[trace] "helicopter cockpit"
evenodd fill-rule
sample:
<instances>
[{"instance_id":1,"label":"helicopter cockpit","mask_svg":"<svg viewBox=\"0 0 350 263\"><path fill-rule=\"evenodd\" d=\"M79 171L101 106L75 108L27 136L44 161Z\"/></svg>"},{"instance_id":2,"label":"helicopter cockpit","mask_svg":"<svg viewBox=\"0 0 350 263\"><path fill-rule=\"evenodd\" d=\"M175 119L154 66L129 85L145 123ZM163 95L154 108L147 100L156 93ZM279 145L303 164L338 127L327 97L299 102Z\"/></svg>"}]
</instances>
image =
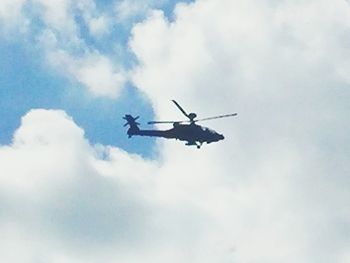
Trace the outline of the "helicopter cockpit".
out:
<instances>
[{"instance_id":1,"label":"helicopter cockpit","mask_svg":"<svg viewBox=\"0 0 350 263\"><path fill-rule=\"evenodd\" d=\"M200 126L201 130L204 131L209 132L213 134L217 133L215 131L211 129L206 127Z\"/></svg>"}]
</instances>

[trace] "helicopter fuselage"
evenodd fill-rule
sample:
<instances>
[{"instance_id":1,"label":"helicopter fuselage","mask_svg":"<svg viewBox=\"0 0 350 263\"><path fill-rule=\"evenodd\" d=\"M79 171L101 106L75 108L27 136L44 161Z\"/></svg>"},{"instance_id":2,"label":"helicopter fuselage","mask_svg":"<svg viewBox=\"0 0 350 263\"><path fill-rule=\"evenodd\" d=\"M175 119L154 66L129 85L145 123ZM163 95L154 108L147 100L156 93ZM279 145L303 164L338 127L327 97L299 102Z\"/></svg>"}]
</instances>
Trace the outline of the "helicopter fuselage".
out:
<instances>
[{"instance_id":1,"label":"helicopter fuselage","mask_svg":"<svg viewBox=\"0 0 350 263\"><path fill-rule=\"evenodd\" d=\"M217 132L206 127L201 126L194 123L188 124L181 124L175 123L171 129L165 130L145 130L139 129L136 125L129 128L128 132L129 138L132 136L144 136L157 137L161 137L169 139L175 139L188 142L185 145L195 145L199 148L202 143L206 142L207 144L225 139L223 135L218 133Z\"/></svg>"}]
</instances>

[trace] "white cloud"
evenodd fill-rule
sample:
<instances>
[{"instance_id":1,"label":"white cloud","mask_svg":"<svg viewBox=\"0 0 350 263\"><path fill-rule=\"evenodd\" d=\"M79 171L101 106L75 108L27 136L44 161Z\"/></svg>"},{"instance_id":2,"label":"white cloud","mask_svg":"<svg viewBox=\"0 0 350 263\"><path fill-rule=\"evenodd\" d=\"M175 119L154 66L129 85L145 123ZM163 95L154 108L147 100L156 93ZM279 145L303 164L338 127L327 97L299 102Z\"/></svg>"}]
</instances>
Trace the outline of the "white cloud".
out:
<instances>
[{"instance_id":1,"label":"white cloud","mask_svg":"<svg viewBox=\"0 0 350 263\"><path fill-rule=\"evenodd\" d=\"M115 66L108 57L105 56L96 52L87 53L82 57L75 57L62 50L52 51L49 55L50 64L64 72L74 77L79 82L89 89L90 92L94 95L100 96L117 97L124 84L125 84L126 78L122 71Z\"/></svg>"},{"instance_id":2,"label":"white cloud","mask_svg":"<svg viewBox=\"0 0 350 263\"><path fill-rule=\"evenodd\" d=\"M47 60L50 66L73 80L78 82L86 87L93 96L105 96L114 98L118 96L124 85L127 80L127 73L120 67L113 62L109 57L100 53L96 50L89 50L87 47L82 54L77 54L60 47L56 34L49 30L47 30L39 37L39 42L45 48Z\"/></svg>"},{"instance_id":3,"label":"white cloud","mask_svg":"<svg viewBox=\"0 0 350 263\"><path fill-rule=\"evenodd\" d=\"M18 16L21 12L21 10L25 1L26 0L15 0L13 1L5 0L1 2L0 7L0 13L1 17L6 17L10 18L10 16L15 14L15 16Z\"/></svg>"},{"instance_id":4,"label":"white cloud","mask_svg":"<svg viewBox=\"0 0 350 263\"><path fill-rule=\"evenodd\" d=\"M77 16L82 16L92 35L95 36L104 33L107 29L107 16L98 11L93 0L81 0L77 1L67 0L34 0L31 6L39 14L46 26L46 28L63 37L75 39L80 37L79 29L80 25L76 22Z\"/></svg>"},{"instance_id":5,"label":"white cloud","mask_svg":"<svg viewBox=\"0 0 350 263\"><path fill-rule=\"evenodd\" d=\"M232 139L225 143L207 146L200 151L169 141L161 147L162 158L160 162L147 161L116 148L99 145L91 146L85 138L82 130L63 111L45 110L33 110L23 117L20 128L16 131L12 145L0 147L0 170L2 210L0 221L2 232L0 259L15 262L113 262L117 259L124 262L231 262L279 262L283 259L289 262L307 262L338 257L340 262L346 258L345 247L348 237L345 232L339 232L338 225L346 222L348 215L344 205L348 192L340 189L339 173L329 178L326 170L330 163L324 164L315 175L313 158L319 158L319 153L315 156L303 152L299 145L294 142L283 140L277 141L276 135L265 143L268 147L243 148L237 143L233 149ZM10 251L22 251L17 254Z\"/></svg>"},{"instance_id":6,"label":"white cloud","mask_svg":"<svg viewBox=\"0 0 350 263\"><path fill-rule=\"evenodd\" d=\"M7 31L16 28L21 32L22 30L22 32L26 31L26 29L28 21L25 20L22 15L24 5L26 1L27 0L3 0L0 4L0 29L3 29Z\"/></svg>"},{"instance_id":7,"label":"white cloud","mask_svg":"<svg viewBox=\"0 0 350 263\"><path fill-rule=\"evenodd\" d=\"M47 27L54 29L54 30L63 34L69 34L75 35L76 27L74 19L71 0L47 0L49 1L41 0L34 0L33 5L38 7L42 11L40 13L42 14L43 20Z\"/></svg>"},{"instance_id":8,"label":"white cloud","mask_svg":"<svg viewBox=\"0 0 350 263\"><path fill-rule=\"evenodd\" d=\"M23 117L20 128L16 132L12 146L0 146L0 158L1 204L4 212L0 212L0 224L3 231L0 259L15 262L34 262L43 261L55 262L61 258L67 258L67 262L79 262L86 257L80 253L90 246L97 250L96 257L106 249L121 249L125 245L139 242L138 237L142 237L147 224L147 198L142 197L148 195L147 187L154 164L144 161L139 157L130 155L118 149L110 149L100 146L97 150L87 142L81 129L74 124L73 120L62 111L46 110L33 110ZM107 159L105 160L98 158L102 150ZM130 167L133 167L135 175L133 181ZM146 174L138 174L142 169ZM131 175L125 179L126 172Z\"/></svg>"},{"instance_id":9,"label":"white cloud","mask_svg":"<svg viewBox=\"0 0 350 263\"><path fill-rule=\"evenodd\" d=\"M38 0L45 8L44 17L47 28L39 37L39 42L43 45L49 64L63 73L72 79L77 81L86 87L93 95L98 96L117 97L124 85L126 80L126 74L117 63L108 58L93 47L89 47L80 36L79 30L79 26L75 20L75 16L81 12L85 22L89 30L93 37L100 37L107 33L109 29L109 21L108 17L98 12L93 1L85 0L74 2L67 0L57 4L56 1L42 2Z\"/></svg>"},{"instance_id":10,"label":"white cloud","mask_svg":"<svg viewBox=\"0 0 350 263\"><path fill-rule=\"evenodd\" d=\"M78 160L69 159L81 154L86 155L85 151L87 143L83 139L83 131L74 125L63 112L37 110L31 112L22 119L22 124L15 134L12 147L4 147L1 151L1 173L2 185L11 184L15 184L19 191L22 192L27 188L34 192L38 190L42 184L48 182L52 183L53 178L72 174L71 172L65 171L63 167L69 166L70 161L74 162ZM20 158L22 165L17 165ZM66 165L62 165L66 159ZM78 154L76 150L80 151Z\"/></svg>"},{"instance_id":11,"label":"white cloud","mask_svg":"<svg viewBox=\"0 0 350 263\"><path fill-rule=\"evenodd\" d=\"M133 76L134 83L148 95L155 105L156 113L160 119L178 119L181 115L171 103L169 99L178 99L188 111L197 112L202 117L234 111L239 111L239 119L213 122L209 125L225 133L226 139L218 149L205 157L189 157L187 162L171 159L178 166L179 182L182 174L193 179L205 193L199 199L227 232L222 233L222 243L235 248L231 259L235 262L313 262L327 262L340 257L349 240L344 233L349 233L349 229L343 226L348 223L347 203L348 195L343 186L348 184L345 155L349 155L350 147L337 145L350 145L346 134L350 129L346 117L347 102L340 97L348 97L346 66L350 54L344 48L348 43L349 21L350 17L343 1L332 2L324 1L295 2L213 1L207 0L188 5L177 5L176 18L172 24L158 11L149 16L146 21L135 26L130 44L139 61ZM164 146L164 156L170 156L184 154ZM201 190L192 188L188 196L182 194L172 199L197 196ZM216 177L201 185L210 169ZM217 185L219 189L212 195L210 185ZM208 258L199 253L200 257L212 262ZM194 167L191 162L203 164ZM197 177L189 171L201 174ZM181 184L177 189L185 189Z\"/></svg>"},{"instance_id":12,"label":"white cloud","mask_svg":"<svg viewBox=\"0 0 350 263\"><path fill-rule=\"evenodd\" d=\"M88 27L89 31L90 34L97 39L98 39L109 34L110 34L111 28L113 22L112 18L109 14L101 12L97 9L95 2L91 0L81 0L76 3L77 7L77 8L83 15L84 21Z\"/></svg>"},{"instance_id":13,"label":"white cloud","mask_svg":"<svg viewBox=\"0 0 350 263\"><path fill-rule=\"evenodd\" d=\"M77 1L65 0L47 0L17 1L5 1L0 4L0 18L6 22L7 28L23 27L22 32L26 29L30 39L36 39L34 45L40 48L47 59L48 64L72 80L78 82L87 88L93 95L98 96L117 97L126 82L127 76L121 61L115 61L109 58L93 45L89 44L85 40L86 37L91 37L98 41L110 33L112 22L110 15L102 12L97 9L94 1L90 0L81 0ZM87 28L90 36L86 36L82 32L83 23ZM39 21L42 23L42 29L35 24ZM26 5L26 13L22 10ZM15 21L22 21L20 25ZM21 40L26 36L21 35ZM78 23L78 17L82 19Z\"/></svg>"},{"instance_id":14,"label":"white cloud","mask_svg":"<svg viewBox=\"0 0 350 263\"><path fill-rule=\"evenodd\" d=\"M167 1L165 0L156 1L152 0L137 0L139 1L131 0L124 0L116 2L115 8L116 12L116 18L119 22L128 23L136 18L144 16L150 11L155 8L162 6L160 5Z\"/></svg>"},{"instance_id":15,"label":"white cloud","mask_svg":"<svg viewBox=\"0 0 350 263\"><path fill-rule=\"evenodd\" d=\"M100 36L108 33L109 27L109 20L106 16L102 16L97 18L93 18L89 21L89 25L90 33L94 36Z\"/></svg>"}]
</instances>

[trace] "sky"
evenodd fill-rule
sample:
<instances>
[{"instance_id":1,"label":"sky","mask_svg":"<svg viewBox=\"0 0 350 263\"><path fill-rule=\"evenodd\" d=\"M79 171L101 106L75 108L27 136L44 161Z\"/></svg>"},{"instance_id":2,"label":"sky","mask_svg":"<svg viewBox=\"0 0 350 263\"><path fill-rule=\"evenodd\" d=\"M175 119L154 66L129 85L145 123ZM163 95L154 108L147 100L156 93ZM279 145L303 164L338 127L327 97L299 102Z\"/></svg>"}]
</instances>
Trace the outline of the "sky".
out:
<instances>
[{"instance_id":1,"label":"sky","mask_svg":"<svg viewBox=\"0 0 350 263\"><path fill-rule=\"evenodd\" d=\"M44 263L150 262L289 263L350 263L350 124L348 116L350 111L350 4L343 0L282 0L195 0L191 1L155 0L1 0L0 8L0 262ZM138 117L143 128L149 120L180 119L181 114L172 103L174 98L189 112L196 112L199 118L237 112L239 117L202 123L225 135L225 140L196 149L178 141L141 137L127 138L123 117L127 113Z\"/></svg>"}]
</instances>

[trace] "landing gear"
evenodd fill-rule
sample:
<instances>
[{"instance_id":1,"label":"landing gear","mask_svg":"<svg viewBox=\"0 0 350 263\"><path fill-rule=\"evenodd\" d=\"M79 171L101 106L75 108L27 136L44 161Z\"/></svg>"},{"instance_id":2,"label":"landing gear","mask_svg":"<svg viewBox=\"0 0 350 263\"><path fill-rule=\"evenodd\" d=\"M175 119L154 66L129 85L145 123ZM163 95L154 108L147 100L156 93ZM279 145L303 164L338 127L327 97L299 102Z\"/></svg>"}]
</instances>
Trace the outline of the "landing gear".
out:
<instances>
[{"instance_id":1,"label":"landing gear","mask_svg":"<svg viewBox=\"0 0 350 263\"><path fill-rule=\"evenodd\" d=\"M192 146L193 145L197 147L197 149L200 149L202 145L202 142L198 142L192 141L194 142L187 142L186 145L188 146Z\"/></svg>"},{"instance_id":2,"label":"landing gear","mask_svg":"<svg viewBox=\"0 0 350 263\"><path fill-rule=\"evenodd\" d=\"M198 142L192 141L194 142L187 142L186 145L189 146L194 145L198 148L196 149L200 149L203 143L204 142Z\"/></svg>"},{"instance_id":3,"label":"landing gear","mask_svg":"<svg viewBox=\"0 0 350 263\"><path fill-rule=\"evenodd\" d=\"M200 149L202 145L202 143L196 143L197 150L198 149Z\"/></svg>"}]
</instances>

